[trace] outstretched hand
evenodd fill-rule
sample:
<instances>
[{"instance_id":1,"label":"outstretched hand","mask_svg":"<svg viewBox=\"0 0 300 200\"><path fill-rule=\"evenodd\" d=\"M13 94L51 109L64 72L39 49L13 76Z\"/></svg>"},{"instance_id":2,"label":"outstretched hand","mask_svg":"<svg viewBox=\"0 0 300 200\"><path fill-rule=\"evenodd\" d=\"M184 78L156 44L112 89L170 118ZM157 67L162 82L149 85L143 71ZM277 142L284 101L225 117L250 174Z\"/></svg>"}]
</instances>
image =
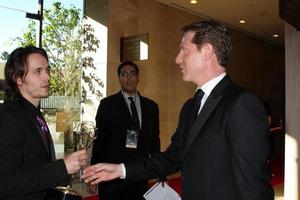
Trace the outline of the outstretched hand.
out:
<instances>
[{"instance_id":1,"label":"outstretched hand","mask_svg":"<svg viewBox=\"0 0 300 200\"><path fill-rule=\"evenodd\" d=\"M94 185L100 182L107 181L119 178L123 176L122 170L122 166L123 165L119 164L100 163L88 167L83 170L83 175L81 176L85 181L87 183Z\"/></svg>"}]
</instances>

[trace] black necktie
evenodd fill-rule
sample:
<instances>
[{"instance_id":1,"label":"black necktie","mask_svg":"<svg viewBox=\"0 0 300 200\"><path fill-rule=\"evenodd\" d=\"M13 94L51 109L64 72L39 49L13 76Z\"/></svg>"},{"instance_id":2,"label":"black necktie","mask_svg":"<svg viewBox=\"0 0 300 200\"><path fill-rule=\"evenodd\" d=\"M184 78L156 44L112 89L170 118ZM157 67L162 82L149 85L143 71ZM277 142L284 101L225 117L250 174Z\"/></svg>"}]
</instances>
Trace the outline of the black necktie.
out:
<instances>
[{"instance_id":1,"label":"black necktie","mask_svg":"<svg viewBox=\"0 0 300 200\"><path fill-rule=\"evenodd\" d=\"M133 97L128 97L131 102L130 105L131 110L132 114L133 129L136 130L140 130L140 126L138 114L136 108L134 100L133 102Z\"/></svg>"},{"instance_id":2,"label":"black necktie","mask_svg":"<svg viewBox=\"0 0 300 200\"><path fill-rule=\"evenodd\" d=\"M204 92L200 89L198 89L194 95L194 113L193 111L194 115L194 120L197 118L201 103L202 98L204 94Z\"/></svg>"}]
</instances>

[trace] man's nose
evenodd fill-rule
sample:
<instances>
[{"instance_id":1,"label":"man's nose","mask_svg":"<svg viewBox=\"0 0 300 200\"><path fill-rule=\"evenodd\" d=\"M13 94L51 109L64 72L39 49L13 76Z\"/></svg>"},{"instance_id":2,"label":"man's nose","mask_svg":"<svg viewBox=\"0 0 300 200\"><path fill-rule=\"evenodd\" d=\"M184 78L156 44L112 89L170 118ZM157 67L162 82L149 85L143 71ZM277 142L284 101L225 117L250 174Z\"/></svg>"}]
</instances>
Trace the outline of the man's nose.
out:
<instances>
[{"instance_id":1,"label":"man's nose","mask_svg":"<svg viewBox=\"0 0 300 200\"><path fill-rule=\"evenodd\" d=\"M179 52L175 59L175 63L178 64L179 64L183 61L182 58L181 54Z\"/></svg>"},{"instance_id":2,"label":"man's nose","mask_svg":"<svg viewBox=\"0 0 300 200\"><path fill-rule=\"evenodd\" d=\"M50 73L47 72L46 71L44 76L46 80L50 80Z\"/></svg>"}]
</instances>

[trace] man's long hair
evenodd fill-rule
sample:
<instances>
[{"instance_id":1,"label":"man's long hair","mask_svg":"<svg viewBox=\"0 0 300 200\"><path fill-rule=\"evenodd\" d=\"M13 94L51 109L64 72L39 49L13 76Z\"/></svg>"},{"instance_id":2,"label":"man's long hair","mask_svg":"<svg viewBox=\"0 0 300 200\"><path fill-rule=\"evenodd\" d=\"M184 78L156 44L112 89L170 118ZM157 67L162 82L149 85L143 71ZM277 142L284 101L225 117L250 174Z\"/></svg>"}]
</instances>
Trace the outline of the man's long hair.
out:
<instances>
[{"instance_id":1,"label":"man's long hair","mask_svg":"<svg viewBox=\"0 0 300 200\"><path fill-rule=\"evenodd\" d=\"M48 62L48 57L46 52L44 49L33 46L26 46L24 47L20 47L14 50L10 55L5 65L4 74L5 72L5 80L4 84L5 98L7 100L15 100L19 99L21 95L16 81L18 77L23 79L27 74L28 72L28 58L31 54L36 53L41 55L45 57Z\"/></svg>"}]
</instances>

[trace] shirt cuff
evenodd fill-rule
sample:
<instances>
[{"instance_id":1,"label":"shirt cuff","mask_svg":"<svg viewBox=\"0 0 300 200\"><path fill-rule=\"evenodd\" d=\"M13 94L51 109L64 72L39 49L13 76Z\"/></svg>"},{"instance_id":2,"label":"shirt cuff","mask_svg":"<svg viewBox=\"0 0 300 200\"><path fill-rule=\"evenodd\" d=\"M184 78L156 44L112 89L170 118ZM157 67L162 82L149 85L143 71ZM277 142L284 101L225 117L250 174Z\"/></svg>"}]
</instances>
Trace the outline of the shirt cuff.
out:
<instances>
[{"instance_id":1,"label":"shirt cuff","mask_svg":"<svg viewBox=\"0 0 300 200\"><path fill-rule=\"evenodd\" d=\"M121 165L122 171L122 177L121 175L120 179L126 179L126 169L124 164L123 163L119 164Z\"/></svg>"}]
</instances>

